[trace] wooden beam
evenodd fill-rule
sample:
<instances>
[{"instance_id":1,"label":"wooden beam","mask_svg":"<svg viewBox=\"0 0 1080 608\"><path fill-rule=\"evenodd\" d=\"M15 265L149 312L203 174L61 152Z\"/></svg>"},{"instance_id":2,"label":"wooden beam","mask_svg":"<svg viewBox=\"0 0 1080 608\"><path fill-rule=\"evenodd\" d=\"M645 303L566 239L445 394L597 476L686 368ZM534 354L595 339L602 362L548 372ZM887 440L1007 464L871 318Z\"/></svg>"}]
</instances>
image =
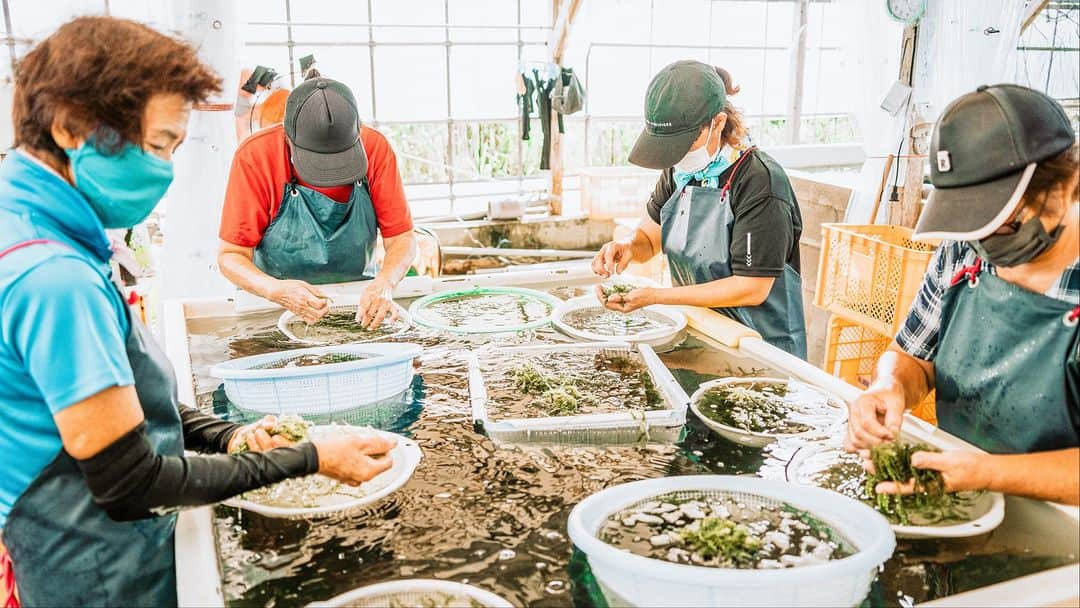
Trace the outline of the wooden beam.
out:
<instances>
[{"instance_id":1,"label":"wooden beam","mask_svg":"<svg viewBox=\"0 0 1080 608\"><path fill-rule=\"evenodd\" d=\"M899 201L890 203L888 217L889 224L913 228L921 211L921 202L924 158L915 154L914 125L902 134L909 150L904 165L904 180ZM899 80L910 86L914 85L915 64L918 26L907 26L904 31L902 45L902 60ZM907 108L908 116L907 124L913 125L921 120L915 115L913 108Z\"/></svg>"},{"instance_id":2,"label":"wooden beam","mask_svg":"<svg viewBox=\"0 0 1080 608\"><path fill-rule=\"evenodd\" d=\"M895 158L895 154L889 154L886 161L872 209L869 221L870 224L876 224L881 201L883 197L888 180Z\"/></svg>"},{"instance_id":3,"label":"wooden beam","mask_svg":"<svg viewBox=\"0 0 1080 608\"><path fill-rule=\"evenodd\" d=\"M553 14L553 29L551 39L551 58L554 63L560 64L564 53L567 39L574 19L583 0L552 0Z\"/></svg>"},{"instance_id":4,"label":"wooden beam","mask_svg":"<svg viewBox=\"0 0 1080 608\"><path fill-rule=\"evenodd\" d=\"M583 0L552 0L553 32L549 43L551 48L550 61L557 66L561 66L567 40L574 19ZM551 173L550 200L551 214L560 216L563 212L563 158L562 139L558 130L558 115L553 109L551 114L550 137L550 149L549 164Z\"/></svg>"},{"instance_id":5,"label":"wooden beam","mask_svg":"<svg viewBox=\"0 0 1080 608\"><path fill-rule=\"evenodd\" d=\"M1027 30L1033 23L1037 17L1047 6L1050 0L1030 0L1025 8L1025 12L1021 23L1020 34Z\"/></svg>"}]
</instances>

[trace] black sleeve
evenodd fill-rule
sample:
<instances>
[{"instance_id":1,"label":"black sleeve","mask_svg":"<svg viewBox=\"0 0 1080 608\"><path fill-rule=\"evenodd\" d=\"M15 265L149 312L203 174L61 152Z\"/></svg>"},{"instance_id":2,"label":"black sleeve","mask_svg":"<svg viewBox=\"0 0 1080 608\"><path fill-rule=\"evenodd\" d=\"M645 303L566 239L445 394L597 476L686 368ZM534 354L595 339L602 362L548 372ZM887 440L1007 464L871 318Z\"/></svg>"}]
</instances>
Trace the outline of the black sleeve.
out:
<instances>
[{"instance_id":1,"label":"black sleeve","mask_svg":"<svg viewBox=\"0 0 1080 608\"><path fill-rule=\"evenodd\" d=\"M189 507L212 504L244 492L294 477L309 475L318 471L318 454L312 443L262 452L252 452L234 455L182 456L164 456L156 453L149 441L144 422L91 458L77 461L97 505L115 521L127 521L151 517Z\"/></svg>"},{"instance_id":2,"label":"black sleeve","mask_svg":"<svg viewBox=\"0 0 1080 608\"><path fill-rule=\"evenodd\" d=\"M233 435L242 425L225 421L216 417L204 414L195 409L180 404L179 409L183 429L185 449L205 453L226 453L228 449L228 444Z\"/></svg>"},{"instance_id":3,"label":"black sleeve","mask_svg":"<svg viewBox=\"0 0 1080 608\"><path fill-rule=\"evenodd\" d=\"M667 169L661 173L648 202L647 209L650 218L658 225L661 223L661 219L660 211L675 191L675 187L672 169Z\"/></svg>"},{"instance_id":4,"label":"black sleeve","mask_svg":"<svg viewBox=\"0 0 1080 608\"><path fill-rule=\"evenodd\" d=\"M763 196L745 202L740 201L735 213L730 249L732 273L737 276L762 277L777 277L782 274L794 244L794 226L790 205L785 201L774 196Z\"/></svg>"}]
</instances>

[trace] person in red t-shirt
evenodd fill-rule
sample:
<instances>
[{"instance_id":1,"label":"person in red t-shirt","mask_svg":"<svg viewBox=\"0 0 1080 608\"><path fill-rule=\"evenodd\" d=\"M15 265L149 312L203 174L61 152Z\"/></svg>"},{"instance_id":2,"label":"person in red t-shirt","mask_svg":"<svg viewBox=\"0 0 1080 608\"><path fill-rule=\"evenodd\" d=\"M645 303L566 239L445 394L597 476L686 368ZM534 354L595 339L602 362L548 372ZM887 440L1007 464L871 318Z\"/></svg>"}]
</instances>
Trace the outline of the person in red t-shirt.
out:
<instances>
[{"instance_id":1,"label":"person in red t-shirt","mask_svg":"<svg viewBox=\"0 0 1080 608\"><path fill-rule=\"evenodd\" d=\"M262 130L245 139L236 150L229 178L219 234L221 241L218 259L223 275L239 287L281 305L309 322L315 322L328 312L327 298L315 285L371 279L360 300L356 320L371 329L398 315L390 294L407 271L417 251L412 222L393 150L381 133L360 124L354 96L344 84L325 78L313 78L301 84L287 97L284 124ZM381 231L386 254L377 274L372 265L376 237Z\"/></svg>"}]
</instances>

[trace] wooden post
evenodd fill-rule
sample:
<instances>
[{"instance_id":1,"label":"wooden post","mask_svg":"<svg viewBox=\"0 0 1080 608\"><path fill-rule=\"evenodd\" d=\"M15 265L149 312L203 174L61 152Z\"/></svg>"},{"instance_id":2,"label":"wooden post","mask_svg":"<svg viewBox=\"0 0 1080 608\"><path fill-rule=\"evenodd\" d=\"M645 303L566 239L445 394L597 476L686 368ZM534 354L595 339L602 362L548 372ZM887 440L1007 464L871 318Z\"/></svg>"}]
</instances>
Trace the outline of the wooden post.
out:
<instances>
[{"instance_id":1,"label":"wooden post","mask_svg":"<svg viewBox=\"0 0 1080 608\"><path fill-rule=\"evenodd\" d=\"M789 97L789 102L787 122L787 144L800 144L801 114L803 97L808 15L808 6L809 0L798 0L793 22L793 32L795 39L795 55L791 70L791 93Z\"/></svg>"},{"instance_id":2,"label":"wooden post","mask_svg":"<svg viewBox=\"0 0 1080 608\"><path fill-rule=\"evenodd\" d=\"M555 65L561 67L567 39L572 22L581 3L581 0L552 0L553 28L552 32L550 61ZM550 151L549 162L551 174L550 199L550 207L552 215L561 215L563 211L563 160L562 139L558 130L558 115L553 109L551 113L550 138Z\"/></svg>"},{"instance_id":3,"label":"wooden post","mask_svg":"<svg viewBox=\"0 0 1080 608\"><path fill-rule=\"evenodd\" d=\"M1030 0L1025 10L1020 30L1020 34L1022 34L1029 28L1040 13L1046 8L1049 3L1049 0Z\"/></svg>"},{"instance_id":4,"label":"wooden post","mask_svg":"<svg viewBox=\"0 0 1080 608\"><path fill-rule=\"evenodd\" d=\"M905 177L901 193L899 206L894 208L895 217L891 224L914 228L921 211L922 192L924 171L924 156L909 153L905 167ZM906 138L911 142L913 138L908 134Z\"/></svg>"},{"instance_id":5,"label":"wooden post","mask_svg":"<svg viewBox=\"0 0 1080 608\"><path fill-rule=\"evenodd\" d=\"M914 227L920 213L922 189L924 157L917 155L915 150L914 125L921 120L913 109L908 109L908 118L905 124L912 125L902 135L907 145L908 152L904 165L904 182L900 194L899 204L891 203L889 209L889 224L910 227ZM902 45L902 58L900 80L910 86L914 85L916 49L918 31L917 26L907 26L904 31Z\"/></svg>"}]
</instances>

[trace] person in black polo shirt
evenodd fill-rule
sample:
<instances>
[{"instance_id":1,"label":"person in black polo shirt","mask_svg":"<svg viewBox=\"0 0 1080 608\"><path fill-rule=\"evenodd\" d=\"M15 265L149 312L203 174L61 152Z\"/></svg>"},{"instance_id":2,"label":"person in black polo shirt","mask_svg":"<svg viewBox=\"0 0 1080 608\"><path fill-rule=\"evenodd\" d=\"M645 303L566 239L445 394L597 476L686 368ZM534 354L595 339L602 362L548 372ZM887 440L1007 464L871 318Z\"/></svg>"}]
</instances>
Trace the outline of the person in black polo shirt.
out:
<instances>
[{"instance_id":1,"label":"person in black polo shirt","mask_svg":"<svg viewBox=\"0 0 1080 608\"><path fill-rule=\"evenodd\" d=\"M632 262L645 262L662 252L667 256L674 288L641 288L606 298L605 306L624 313L652 304L672 304L710 307L757 331L767 342L800 358L806 358L806 335L801 292L799 243L802 227L801 213L786 173L774 159L747 143L741 115L726 99L738 91L725 70L687 59L666 66L651 81L645 99L646 125L629 156L631 164L663 170L647 206L647 212L631 239L607 243L593 260L593 271L605 278L622 272Z\"/></svg>"}]
</instances>

